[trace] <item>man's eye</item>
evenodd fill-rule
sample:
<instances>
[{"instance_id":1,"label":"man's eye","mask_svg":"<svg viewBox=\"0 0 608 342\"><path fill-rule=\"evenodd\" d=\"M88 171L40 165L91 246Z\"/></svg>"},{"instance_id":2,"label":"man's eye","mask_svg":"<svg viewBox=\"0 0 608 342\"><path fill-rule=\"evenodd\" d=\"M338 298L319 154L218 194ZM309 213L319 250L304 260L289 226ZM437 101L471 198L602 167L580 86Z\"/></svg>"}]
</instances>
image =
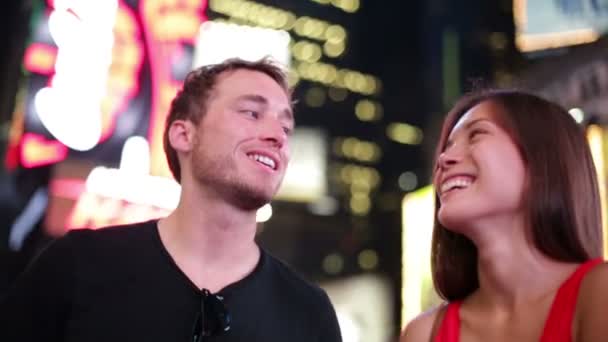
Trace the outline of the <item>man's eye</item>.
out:
<instances>
[{"instance_id":1,"label":"man's eye","mask_svg":"<svg viewBox=\"0 0 608 342\"><path fill-rule=\"evenodd\" d=\"M259 113L257 111L251 110L242 110L241 112L244 114L254 118L258 118L259 117Z\"/></svg>"},{"instance_id":2,"label":"man's eye","mask_svg":"<svg viewBox=\"0 0 608 342\"><path fill-rule=\"evenodd\" d=\"M286 135L291 135L291 134L293 131L293 129L289 127L283 127L283 129Z\"/></svg>"}]
</instances>

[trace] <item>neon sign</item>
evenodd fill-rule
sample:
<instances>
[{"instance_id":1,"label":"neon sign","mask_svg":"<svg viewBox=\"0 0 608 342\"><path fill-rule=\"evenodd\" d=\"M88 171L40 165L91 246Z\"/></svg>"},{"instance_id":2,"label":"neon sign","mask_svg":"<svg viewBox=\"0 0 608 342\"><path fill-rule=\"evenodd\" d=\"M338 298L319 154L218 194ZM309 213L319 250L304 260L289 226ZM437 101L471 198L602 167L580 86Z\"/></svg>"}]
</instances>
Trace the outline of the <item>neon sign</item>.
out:
<instances>
[{"instance_id":1,"label":"neon sign","mask_svg":"<svg viewBox=\"0 0 608 342\"><path fill-rule=\"evenodd\" d=\"M207 1L189 0L174 1L152 0L127 1L123 0L109 0L98 2L71 0L49 0L38 18L31 43L26 47L23 64L29 75L27 86L15 113L11 129L6 161L7 167L20 167L26 169L71 162L73 158L103 165L115 164L120 160L122 146L132 136L145 137L150 148L147 152L150 168L140 178L157 184L162 176L171 176L166 164L162 143L163 124L171 101L186 74L192 68L192 52L200 25L206 20ZM56 177L51 181L49 195L53 199L46 220L49 232L56 235L62 234L66 228L95 227L163 216L170 210L166 204L159 207L153 203L139 203L128 197L119 198L87 188L86 184L109 184L117 179L116 169L97 168L78 177ZM163 194L151 194L149 198L163 198ZM101 180L100 173L114 177ZM166 189L149 184L149 189ZM166 177L161 183L174 181ZM131 181L125 189L136 183Z\"/></svg>"},{"instance_id":2,"label":"neon sign","mask_svg":"<svg viewBox=\"0 0 608 342\"><path fill-rule=\"evenodd\" d=\"M47 9L41 17L30 45L25 48L24 67L31 75L23 112L14 116L23 115L23 134L28 133L29 139L16 138L10 148L22 151L9 154L21 158L18 163L21 167L29 168L58 162L57 154L49 156L39 153L24 153L32 143L38 148L47 143L54 148L57 142L65 146L64 160L74 151L91 151L78 156L97 161L103 149L104 163L117 158L123 142L131 135L143 135L149 138L151 147L152 173L156 175L169 175L162 148L162 127L169 104L186 72L190 70L192 57L190 52L200 25L205 19L206 1L173 1L149 0L131 1L117 0L98 2L70 0L47 1ZM15 157L7 161L7 166L14 166Z\"/></svg>"}]
</instances>

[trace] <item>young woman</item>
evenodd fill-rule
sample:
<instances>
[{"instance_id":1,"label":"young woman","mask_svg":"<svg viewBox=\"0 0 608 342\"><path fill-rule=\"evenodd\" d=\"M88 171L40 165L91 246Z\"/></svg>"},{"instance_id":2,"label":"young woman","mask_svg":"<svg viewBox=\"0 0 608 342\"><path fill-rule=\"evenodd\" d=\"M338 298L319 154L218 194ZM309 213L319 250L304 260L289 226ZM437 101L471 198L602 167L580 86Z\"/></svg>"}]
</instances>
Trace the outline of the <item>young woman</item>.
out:
<instances>
[{"instance_id":1,"label":"young woman","mask_svg":"<svg viewBox=\"0 0 608 342\"><path fill-rule=\"evenodd\" d=\"M518 91L492 90L467 96L460 100L446 118L438 145L434 178L436 193L436 212L432 246L432 270L435 288L448 303L420 315L408 324L401 335L401 341L467 342L472 341L538 341L547 342L576 341L608 341L608 265L602 262L602 239L600 201L594 165L582 128L559 106L533 95Z\"/></svg>"}]
</instances>

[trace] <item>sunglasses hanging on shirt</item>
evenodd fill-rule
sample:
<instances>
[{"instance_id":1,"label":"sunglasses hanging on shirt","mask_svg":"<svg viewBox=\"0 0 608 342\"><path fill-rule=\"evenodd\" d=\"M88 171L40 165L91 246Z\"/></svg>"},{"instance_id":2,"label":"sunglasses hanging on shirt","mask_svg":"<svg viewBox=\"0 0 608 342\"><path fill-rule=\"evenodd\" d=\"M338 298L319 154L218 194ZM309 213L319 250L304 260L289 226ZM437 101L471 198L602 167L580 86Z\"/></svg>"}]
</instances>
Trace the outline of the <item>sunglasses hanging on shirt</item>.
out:
<instances>
[{"instance_id":1,"label":"sunglasses hanging on shirt","mask_svg":"<svg viewBox=\"0 0 608 342\"><path fill-rule=\"evenodd\" d=\"M223 297L212 293L206 289L203 289L200 305L200 309L194 323L192 337L192 342L202 342L204 337L209 337L219 335L229 330L231 319L223 301Z\"/></svg>"}]
</instances>

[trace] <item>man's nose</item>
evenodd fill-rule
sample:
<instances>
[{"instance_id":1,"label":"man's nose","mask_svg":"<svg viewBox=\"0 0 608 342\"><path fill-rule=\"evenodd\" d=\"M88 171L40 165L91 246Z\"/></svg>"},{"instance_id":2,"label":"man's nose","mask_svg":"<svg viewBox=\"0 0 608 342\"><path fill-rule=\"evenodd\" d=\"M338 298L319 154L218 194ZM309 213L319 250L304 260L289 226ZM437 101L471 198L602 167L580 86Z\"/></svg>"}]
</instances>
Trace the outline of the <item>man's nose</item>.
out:
<instances>
[{"instance_id":1,"label":"man's nose","mask_svg":"<svg viewBox=\"0 0 608 342\"><path fill-rule=\"evenodd\" d=\"M261 138L264 140L273 142L280 148L286 144L288 137L283 124L279 121L275 119L270 118L266 120L263 126L261 134L262 134Z\"/></svg>"}]
</instances>

